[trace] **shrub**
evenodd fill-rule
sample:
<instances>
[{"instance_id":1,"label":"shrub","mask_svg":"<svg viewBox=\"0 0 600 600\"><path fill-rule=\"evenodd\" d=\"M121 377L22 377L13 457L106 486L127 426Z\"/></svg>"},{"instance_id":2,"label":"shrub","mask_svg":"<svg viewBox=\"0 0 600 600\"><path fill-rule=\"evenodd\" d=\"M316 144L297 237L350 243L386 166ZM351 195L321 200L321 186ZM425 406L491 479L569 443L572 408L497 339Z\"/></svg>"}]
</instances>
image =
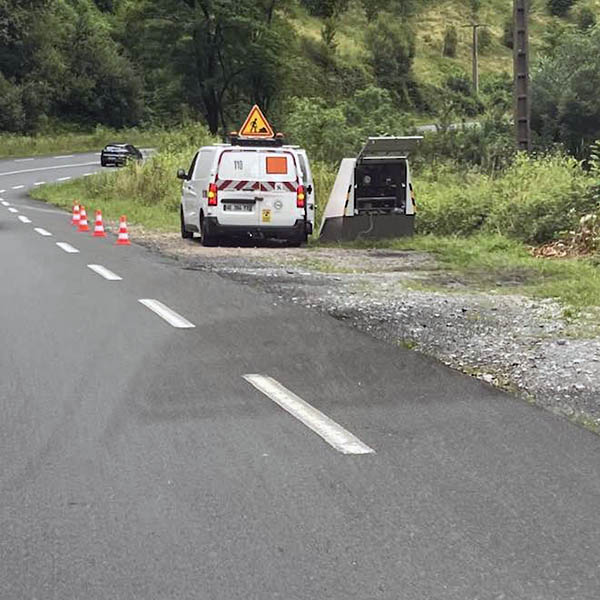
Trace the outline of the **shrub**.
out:
<instances>
[{"instance_id":1,"label":"shrub","mask_svg":"<svg viewBox=\"0 0 600 600\"><path fill-rule=\"evenodd\" d=\"M514 45L514 23L512 18L508 18L505 22L503 27L502 40L503 45L508 48L513 49Z\"/></svg>"},{"instance_id":2,"label":"shrub","mask_svg":"<svg viewBox=\"0 0 600 600\"><path fill-rule=\"evenodd\" d=\"M580 30L585 31L593 28L597 22L596 12L589 7L586 6L581 8L577 16L577 23Z\"/></svg>"},{"instance_id":3,"label":"shrub","mask_svg":"<svg viewBox=\"0 0 600 600\"><path fill-rule=\"evenodd\" d=\"M570 9L575 4L576 0L547 0L547 4L551 14L557 16L562 17L566 16Z\"/></svg>"},{"instance_id":4,"label":"shrub","mask_svg":"<svg viewBox=\"0 0 600 600\"><path fill-rule=\"evenodd\" d=\"M442 52L443 56L452 58L456 57L457 51L458 39L458 35L457 30L455 26L448 26L445 31L444 36L443 44L443 48Z\"/></svg>"},{"instance_id":5,"label":"shrub","mask_svg":"<svg viewBox=\"0 0 600 600\"><path fill-rule=\"evenodd\" d=\"M335 164L344 157L353 156L369 136L389 134L401 135L409 127L405 117L395 109L389 91L371 86L358 92L350 99L328 106L326 102L317 98L293 98L290 102L286 119L286 130L290 135L291 140L307 149L311 159Z\"/></svg>"},{"instance_id":6,"label":"shrub","mask_svg":"<svg viewBox=\"0 0 600 600\"><path fill-rule=\"evenodd\" d=\"M439 235L469 235L479 231L504 235L517 240L529 243L541 243L558 237L560 233L577 227L580 217L593 211L597 204L594 194L594 180L586 174L575 159L557 155L536 158L518 154L513 164L497 177L486 175L480 171L451 164L429 166L419 171L415 179L418 209L417 216L417 228L420 233L433 233Z\"/></svg>"},{"instance_id":7,"label":"shrub","mask_svg":"<svg viewBox=\"0 0 600 600\"><path fill-rule=\"evenodd\" d=\"M534 158L520 154L505 174L494 182L492 206L486 222L486 230L497 232L529 243L540 243L556 238L561 232L575 228L581 216L591 211L595 205L592 191L594 183L583 171L579 162L572 158L557 155Z\"/></svg>"},{"instance_id":8,"label":"shrub","mask_svg":"<svg viewBox=\"0 0 600 600\"><path fill-rule=\"evenodd\" d=\"M478 50L483 53L484 53L491 47L492 43L492 36L488 28L484 27L479 28L478 35Z\"/></svg>"}]
</instances>

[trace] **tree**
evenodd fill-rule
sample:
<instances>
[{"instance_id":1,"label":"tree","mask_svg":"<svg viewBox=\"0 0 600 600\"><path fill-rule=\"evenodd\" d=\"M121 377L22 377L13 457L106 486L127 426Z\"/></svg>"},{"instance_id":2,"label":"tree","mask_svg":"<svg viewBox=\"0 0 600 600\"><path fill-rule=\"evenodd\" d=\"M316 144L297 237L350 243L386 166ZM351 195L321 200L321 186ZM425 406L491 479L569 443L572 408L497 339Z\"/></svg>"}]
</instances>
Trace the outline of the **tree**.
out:
<instances>
[{"instance_id":1,"label":"tree","mask_svg":"<svg viewBox=\"0 0 600 600\"><path fill-rule=\"evenodd\" d=\"M457 53L458 37L458 33L456 27L452 25L447 26L444 34L442 54L446 57L455 58Z\"/></svg>"},{"instance_id":2,"label":"tree","mask_svg":"<svg viewBox=\"0 0 600 600\"><path fill-rule=\"evenodd\" d=\"M572 153L578 156L585 156L591 143L600 137L600 97L597 92L600 87L600 31L595 30L588 34L569 30L540 62L534 72L532 80L532 128L540 138L540 143L544 145L561 143Z\"/></svg>"},{"instance_id":3,"label":"tree","mask_svg":"<svg viewBox=\"0 0 600 600\"><path fill-rule=\"evenodd\" d=\"M411 103L411 88L415 87L412 73L412 66L415 54L415 41L414 32L406 25L395 21L385 14L381 14L374 23L369 26L366 37L367 45L371 55L374 73L380 87L390 90L399 105Z\"/></svg>"},{"instance_id":4,"label":"tree","mask_svg":"<svg viewBox=\"0 0 600 600\"><path fill-rule=\"evenodd\" d=\"M153 70L161 69L167 79L176 79L179 98L205 119L212 133L228 129L228 124L241 116L242 106L257 101L267 111L273 98L282 87L280 83L281 73L290 44L294 41L293 30L283 22L277 10L284 5L284 0L146 0L128 12L128 26L140 34L141 40L133 51L143 64L153 63Z\"/></svg>"}]
</instances>

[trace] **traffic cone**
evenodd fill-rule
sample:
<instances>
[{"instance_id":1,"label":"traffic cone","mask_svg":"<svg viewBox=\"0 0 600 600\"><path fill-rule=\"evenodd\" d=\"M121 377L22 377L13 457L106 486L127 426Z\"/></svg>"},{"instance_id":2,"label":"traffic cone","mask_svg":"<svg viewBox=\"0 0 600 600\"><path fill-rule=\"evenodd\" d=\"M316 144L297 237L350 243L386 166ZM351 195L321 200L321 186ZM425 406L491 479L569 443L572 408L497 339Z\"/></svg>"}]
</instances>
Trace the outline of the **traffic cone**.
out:
<instances>
[{"instance_id":1,"label":"traffic cone","mask_svg":"<svg viewBox=\"0 0 600 600\"><path fill-rule=\"evenodd\" d=\"M128 234L126 216L122 215L120 219L118 238L116 244L119 245L130 245L129 237Z\"/></svg>"},{"instance_id":2,"label":"traffic cone","mask_svg":"<svg viewBox=\"0 0 600 600\"><path fill-rule=\"evenodd\" d=\"M73 204L72 219L72 225L76 227L80 226L79 225L80 219L80 208L79 204L76 200Z\"/></svg>"},{"instance_id":3,"label":"traffic cone","mask_svg":"<svg viewBox=\"0 0 600 600\"><path fill-rule=\"evenodd\" d=\"M79 232L86 232L90 230L88 224L86 211L84 206L82 205L80 208L80 219L78 229Z\"/></svg>"},{"instance_id":4,"label":"traffic cone","mask_svg":"<svg viewBox=\"0 0 600 600\"><path fill-rule=\"evenodd\" d=\"M93 237L107 237L104 229L103 222L102 214L100 210L96 210L95 226L94 230Z\"/></svg>"}]
</instances>

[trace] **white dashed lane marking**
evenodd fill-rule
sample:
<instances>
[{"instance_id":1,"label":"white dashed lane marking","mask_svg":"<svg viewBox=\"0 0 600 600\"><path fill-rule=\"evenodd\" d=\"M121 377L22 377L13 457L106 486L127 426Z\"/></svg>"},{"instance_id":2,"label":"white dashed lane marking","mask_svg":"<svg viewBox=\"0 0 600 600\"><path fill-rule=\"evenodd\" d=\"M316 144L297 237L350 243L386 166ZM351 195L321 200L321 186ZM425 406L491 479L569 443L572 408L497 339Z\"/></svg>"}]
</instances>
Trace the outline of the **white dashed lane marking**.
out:
<instances>
[{"instance_id":1,"label":"white dashed lane marking","mask_svg":"<svg viewBox=\"0 0 600 600\"><path fill-rule=\"evenodd\" d=\"M21 159L15 159L14 163L15 162L29 162L34 160L34 158L23 158Z\"/></svg>"},{"instance_id":2,"label":"white dashed lane marking","mask_svg":"<svg viewBox=\"0 0 600 600\"><path fill-rule=\"evenodd\" d=\"M40 182L36 182L35 181L34 186L38 186L43 185L47 182L44 181L38 181Z\"/></svg>"},{"instance_id":3,"label":"white dashed lane marking","mask_svg":"<svg viewBox=\"0 0 600 600\"><path fill-rule=\"evenodd\" d=\"M3 201L1 202L3 206L7 207L10 206L10 203L6 201Z\"/></svg>"},{"instance_id":4,"label":"white dashed lane marking","mask_svg":"<svg viewBox=\"0 0 600 600\"><path fill-rule=\"evenodd\" d=\"M60 159L71 158L75 155L70 154L72 155L61 155L53 157L55 159Z\"/></svg>"},{"instance_id":5,"label":"white dashed lane marking","mask_svg":"<svg viewBox=\"0 0 600 600\"><path fill-rule=\"evenodd\" d=\"M79 250L75 248L69 244L65 242L57 242L56 245L66 252L69 253L79 253Z\"/></svg>"},{"instance_id":6,"label":"white dashed lane marking","mask_svg":"<svg viewBox=\"0 0 600 600\"><path fill-rule=\"evenodd\" d=\"M7 190L3 189L1 191L0 189L0 194L5 192Z\"/></svg>"},{"instance_id":7,"label":"white dashed lane marking","mask_svg":"<svg viewBox=\"0 0 600 600\"><path fill-rule=\"evenodd\" d=\"M67 177L62 177L57 179L58 182L66 181L71 179L71 177L69 176L65 176Z\"/></svg>"},{"instance_id":8,"label":"white dashed lane marking","mask_svg":"<svg viewBox=\"0 0 600 600\"><path fill-rule=\"evenodd\" d=\"M95 272L104 278L110 281L119 281L123 278L101 265L89 264L88 268Z\"/></svg>"},{"instance_id":9,"label":"white dashed lane marking","mask_svg":"<svg viewBox=\"0 0 600 600\"><path fill-rule=\"evenodd\" d=\"M62 165L58 165L42 167L33 168L7 172L0 172L0 177L5 176L15 175L43 171L60 169L80 167L88 166L97 165L97 162L87 162L83 163Z\"/></svg>"},{"instance_id":10,"label":"white dashed lane marking","mask_svg":"<svg viewBox=\"0 0 600 600\"><path fill-rule=\"evenodd\" d=\"M25 187L24 185L16 185L18 186L13 186L12 189L15 190L21 189Z\"/></svg>"},{"instance_id":11,"label":"white dashed lane marking","mask_svg":"<svg viewBox=\"0 0 600 600\"><path fill-rule=\"evenodd\" d=\"M19 215L18 218L21 222L28 224L32 222L31 221L28 217L21 215Z\"/></svg>"},{"instance_id":12,"label":"white dashed lane marking","mask_svg":"<svg viewBox=\"0 0 600 600\"><path fill-rule=\"evenodd\" d=\"M244 379L321 437L334 448L344 454L372 454L376 452L347 430L285 387L273 378L266 376L254 374L244 375Z\"/></svg>"},{"instance_id":13,"label":"white dashed lane marking","mask_svg":"<svg viewBox=\"0 0 600 600\"><path fill-rule=\"evenodd\" d=\"M43 236L52 236L52 234L46 230L38 227L33 229L39 234Z\"/></svg>"},{"instance_id":14,"label":"white dashed lane marking","mask_svg":"<svg viewBox=\"0 0 600 600\"><path fill-rule=\"evenodd\" d=\"M9 207L8 210L12 213L18 213L18 209L17 209L13 207Z\"/></svg>"},{"instance_id":15,"label":"white dashed lane marking","mask_svg":"<svg viewBox=\"0 0 600 600\"><path fill-rule=\"evenodd\" d=\"M139 302L154 312L174 327L179 328L194 328L195 325L159 301L152 299L139 299Z\"/></svg>"}]
</instances>

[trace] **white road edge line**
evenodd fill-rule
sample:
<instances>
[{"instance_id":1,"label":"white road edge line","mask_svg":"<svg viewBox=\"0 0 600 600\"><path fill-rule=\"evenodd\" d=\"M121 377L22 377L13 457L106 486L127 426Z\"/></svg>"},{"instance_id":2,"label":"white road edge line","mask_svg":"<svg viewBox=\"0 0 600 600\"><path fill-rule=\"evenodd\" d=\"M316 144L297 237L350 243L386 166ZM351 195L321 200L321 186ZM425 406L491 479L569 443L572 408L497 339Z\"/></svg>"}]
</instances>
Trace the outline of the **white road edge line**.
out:
<instances>
[{"instance_id":1,"label":"white road edge line","mask_svg":"<svg viewBox=\"0 0 600 600\"><path fill-rule=\"evenodd\" d=\"M70 155L61 155L55 156L52 158L56 159L60 159L71 158L75 155L72 154Z\"/></svg>"},{"instance_id":2,"label":"white road edge line","mask_svg":"<svg viewBox=\"0 0 600 600\"><path fill-rule=\"evenodd\" d=\"M340 425L312 406L271 377L255 374L246 374L244 379L264 394L322 438L335 449L344 454L375 454L374 450L365 444L359 439Z\"/></svg>"},{"instance_id":3,"label":"white road edge line","mask_svg":"<svg viewBox=\"0 0 600 600\"><path fill-rule=\"evenodd\" d=\"M165 320L174 327L179 328L195 328L195 325L165 305L158 301L153 299L139 299L139 302L154 312Z\"/></svg>"},{"instance_id":4,"label":"white road edge line","mask_svg":"<svg viewBox=\"0 0 600 600\"><path fill-rule=\"evenodd\" d=\"M57 179L56 181L58 181L58 182L70 180L72 178L69 176L65 176L67 177L62 177Z\"/></svg>"},{"instance_id":5,"label":"white road edge line","mask_svg":"<svg viewBox=\"0 0 600 600\"><path fill-rule=\"evenodd\" d=\"M119 281L123 278L101 265L92 264L88 264L87 267L101 276L110 281Z\"/></svg>"},{"instance_id":6,"label":"white road edge line","mask_svg":"<svg viewBox=\"0 0 600 600\"><path fill-rule=\"evenodd\" d=\"M86 173L85 174L84 172L83 177L88 177L95 174L96 173L90 172Z\"/></svg>"},{"instance_id":7,"label":"white road edge line","mask_svg":"<svg viewBox=\"0 0 600 600\"><path fill-rule=\"evenodd\" d=\"M18 209L17 209L13 207L9 207L8 210L12 213L17 213L19 212Z\"/></svg>"},{"instance_id":8,"label":"white road edge line","mask_svg":"<svg viewBox=\"0 0 600 600\"><path fill-rule=\"evenodd\" d=\"M32 222L29 218L23 215L19 215L18 218L21 222L28 224Z\"/></svg>"},{"instance_id":9,"label":"white road edge line","mask_svg":"<svg viewBox=\"0 0 600 600\"><path fill-rule=\"evenodd\" d=\"M24 158L20 159L15 159L14 162L27 162L35 160L34 158Z\"/></svg>"},{"instance_id":10,"label":"white road edge line","mask_svg":"<svg viewBox=\"0 0 600 600\"><path fill-rule=\"evenodd\" d=\"M85 163L72 164L62 165L58 165L42 167L6 172L0 172L0 177L3 176L16 175L20 174L37 172L41 171L61 169L69 168L82 167L86 166L97 165L97 162L87 162Z\"/></svg>"},{"instance_id":11,"label":"white road edge line","mask_svg":"<svg viewBox=\"0 0 600 600\"><path fill-rule=\"evenodd\" d=\"M38 186L43 185L47 182L44 181L39 181L41 182L36 182L35 181L34 186Z\"/></svg>"},{"instance_id":12,"label":"white road edge line","mask_svg":"<svg viewBox=\"0 0 600 600\"><path fill-rule=\"evenodd\" d=\"M18 186L13 186L12 189L15 190L21 189L25 187L24 185L16 185Z\"/></svg>"},{"instance_id":13,"label":"white road edge line","mask_svg":"<svg viewBox=\"0 0 600 600\"><path fill-rule=\"evenodd\" d=\"M52 236L52 233L51 233L46 230L38 227L33 229L39 234L43 236Z\"/></svg>"},{"instance_id":14,"label":"white road edge line","mask_svg":"<svg viewBox=\"0 0 600 600\"><path fill-rule=\"evenodd\" d=\"M79 253L79 250L75 248L69 244L65 242L56 242L56 245L66 252L69 253Z\"/></svg>"}]
</instances>

